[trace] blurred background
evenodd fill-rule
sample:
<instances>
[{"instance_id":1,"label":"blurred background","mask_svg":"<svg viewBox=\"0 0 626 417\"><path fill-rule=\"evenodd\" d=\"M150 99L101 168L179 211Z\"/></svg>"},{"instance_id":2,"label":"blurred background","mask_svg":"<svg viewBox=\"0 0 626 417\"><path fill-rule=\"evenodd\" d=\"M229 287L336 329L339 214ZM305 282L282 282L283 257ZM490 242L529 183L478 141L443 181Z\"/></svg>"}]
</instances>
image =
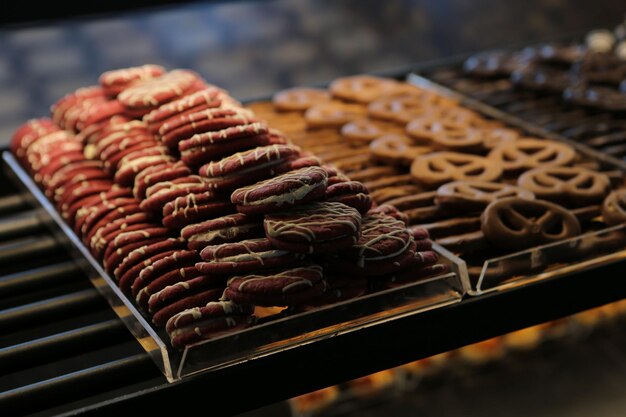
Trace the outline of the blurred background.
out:
<instances>
[{"instance_id":1,"label":"blurred background","mask_svg":"<svg viewBox=\"0 0 626 417\"><path fill-rule=\"evenodd\" d=\"M83 5L56 4L53 12L38 9L27 2L13 2L3 5L0 30L0 142L5 144L15 127L26 119L46 115L51 104L63 95L79 87L96 83L98 75L106 70L148 63L162 64L169 69L184 67L196 70L208 80L227 89L236 97L243 100L269 95L276 90L290 86L324 83L339 75L369 72L406 71L413 63L491 48L556 38L578 36L595 27L612 28L622 20L626 11L623 0L533 0L514 2L491 0L270 0L264 1L233 1L185 2L172 5L165 1L141 2L87 2Z\"/></svg>"}]
</instances>

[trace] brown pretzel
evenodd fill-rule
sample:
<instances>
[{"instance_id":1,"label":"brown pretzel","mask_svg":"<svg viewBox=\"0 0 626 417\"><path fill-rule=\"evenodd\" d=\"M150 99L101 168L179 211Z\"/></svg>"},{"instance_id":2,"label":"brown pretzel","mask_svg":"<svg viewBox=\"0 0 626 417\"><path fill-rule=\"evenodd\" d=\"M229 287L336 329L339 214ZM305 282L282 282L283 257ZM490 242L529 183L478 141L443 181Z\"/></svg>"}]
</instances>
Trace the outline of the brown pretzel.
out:
<instances>
[{"instance_id":1,"label":"brown pretzel","mask_svg":"<svg viewBox=\"0 0 626 417\"><path fill-rule=\"evenodd\" d=\"M597 203L603 200L610 188L610 180L605 174L580 167L540 167L527 171L518 178L518 185L533 192L539 198L570 206L578 207Z\"/></svg>"},{"instance_id":2,"label":"brown pretzel","mask_svg":"<svg viewBox=\"0 0 626 417\"><path fill-rule=\"evenodd\" d=\"M566 144L553 141L529 138L525 138L512 141L506 142L494 148L489 154L489 159L495 161L500 161L506 174L514 174L523 171L541 166L563 166L571 164L574 160L576 156L575 150L570 146Z\"/></svg>"},{"instance_id":3,"label":"brown pretzel","mask_svg":"<svg viewBox=\"0 0 626 417\"><path fill-rule=\"evenodd\" d=\"M318 88L298 87L294 87L277 92L272 99L275 109L283 111L304 111L316 104L326 102L330 100L330 95L327 90Z\"/></svg>"},{"instance_id":4,"label":"brown pretzel","mask_svg":"<svg viewBox=\"0 0 626 417\"><path fill-rule=\"evenodd\" d=\"M448 152L437 152L431 154L420 156L415 159L411 166L411 174L416 181L426 187L433 188L451 181L464 180L493 181L498 180L502 174L502 170L501 165L483 157L467 154Z\"/></svg>"},{"instance_id":5,"label":"brown pretzel","mask_svg":"<svg viewBox=\"0 0 626 417\"><path fill-rule=\"evenodd\" d=\"M490 128L482 130L483 144L484 147L490 150L502 144L503 143L515 140L519 138L519 133L515 130L503 127L498 127L496 128Z\"/></svg>"},{"instance_id":6,"label":"brown pretzel","mask_svg":"<svg viewBox=\"0 0 626 417\"><path fill-rule=\"evenodd\" d=\"M366 108L358 104L350 104L333 101L317 104L309 108L304 115L306 124L308 128L330 127L334 127L338 128L351 121L363 117L366 112Z\"/></svg>"},{"instance_id":7,"label":"brown pretzel","mask_svg":"<svg viewBox=\"0 0 626 417\"><path fill-rule=\"evenodd\" d=\"M581 233L581 228L578 220L573 214L563 207L544 200L527 200L516 197L511 197L497 200L489 204L481 216L482 230L488 240L499 247L511 250L521 250L531 247L561 240L576 236Z\"/></svg>"},{"instance_id":8,"label":"brown pretzel","mask_svg":"<svg viewBox=\"0 0 626 417\"><path fill-rule=\"evenodd\" d=\"M436 114L437 110L433 106L431 96L425 93L421 95L415 94L406 94L383 97L371 102L368 106L368 112L371 117L405 124L416 118L428 117Z\"/></svg>"},{"instance_id":9,"label":"brown pretzel","mask_svg":"<svg viewBox=\"0 0 626 417\"><path fill-rule=\"evenodd\" d=\"M392 79L368 75L356 75L338 78L330 83L329 90L332 95L343 100L352 101L362 103L368 103L384 95L392 94L401 84L397 81Z\"/></svg>"},{"instance_id":10,"label":"brown pretzel","mask_svg":"<svg viewBox=\"0 0 626 417\"><path fill-rule=\"evenodd\" d=\"M376 121L366 118L362 118L350 122L342 126L341 131L342 136L350 143L356 145L361 145L368 144L375 139L389 133L400 133L402 130L391 123Z\"/></svg>"},{"instance_id":11,"label":"brown pretzel","mask_svg":"<svg viewBox=\"0 0 626 417\"><path fill-rule=\"evenodd\" d=\"M380 137L372 141L369 148L373 159L386 163L397 165L409 166L417 156L432 152L432 148L425 146L418 146L414 145L412 140L403 135L393 134L389 134Z\"/></svg>"},{"instance_id":12,"label":"brown pretzel","mask_svg":"<svg viewBox=\"0 0 626 417\"><path fill-rule=\"evenodd\" d=\"M435 202L440 205L463 210L481 210L494 200L509 197L517 197L529 200L535 199L533 193L522 188L506 184L501 183L477 181L456 181L442 185L438 188Z\"/></svg>"},{"instance_id":13,"label":"brown pretzel","mask_svg":"<svg viewBox=\"0 0 626 417\"><path fill-rule=\"evenodd\" d=\"M626 189L621 189L611 192L605 199L602 206L602 215L605 223L609 225L616 225L626 223Z\"/></svg>"}]
</instances>

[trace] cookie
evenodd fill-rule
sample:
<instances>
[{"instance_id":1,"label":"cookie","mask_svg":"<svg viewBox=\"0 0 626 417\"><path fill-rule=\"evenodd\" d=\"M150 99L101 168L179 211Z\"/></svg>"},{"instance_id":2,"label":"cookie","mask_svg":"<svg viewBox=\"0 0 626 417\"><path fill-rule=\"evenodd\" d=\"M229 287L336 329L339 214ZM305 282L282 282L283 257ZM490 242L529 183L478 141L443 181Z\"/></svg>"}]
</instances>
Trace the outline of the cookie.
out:
<instances>
[{"instance_id":1,"label":"cookie","mask_svg":"<svg viewBox=\"0 0 626 417\"><path fill-rule=\"evenodd\" d=\"M626 190L621 189L611 192L604 200L602 206L602 214L604 222L611 226L621 224L626 222Z\"/></svg>"},{"instance_id":2,"label":"cookie","mask_svg":"<svg viewBox=\"0 0 626 417\"><path fill-rule=\"evenodd\" d=\"M231 192L235 189L261 181L271 177L276 174L274 168L290 159L296 158L300 156L300 148L290 145L269 145L271 146L258 147L247 151L236 153L220 160L203 165L199 170L199 175L209 178L214 189L218 192Z\"/></svg>"},{"instance_id":3,"label":"cookie","mask_svg":"<svg viewBox=\"0 0 626 417\"><path fill-rule=\"evenodd\" d=\"M301 266L253 274L232 277L228 280L224 295L226 299L242 304L252 304L260 306L290 306L308 303L323 294L326 288L322 268L318 265L306 264Z\"/></svg>"},{"instance_id":4,"label":"cookie","mask_svg":"<svg viewBox=\"0 0 626 417\"><path fill-rule=\"evenodd\" d=\"M191 224L194 224L205 219L217 217L237 212L234 206L229 200L216 198L213 194L205 192L203 193L190 193L185 196L178 197L174 200L167 203L163 206L163 218L162 222L165 227L172 230L179 230Z\"/></svg>"},{"instance_id":5,"label":"cookie","mask_svg":"<svg viewBox=\"0 0 626 417\"><path fill-rule=\"evenodd\" d=\"M153 185L162 182L171 181L179 178L188 176L192 174L191 170L183 162L179 161L178 162L170 163L153 167L147 168L143 170L135 176L133 188L133 195L139 199L144 199L146 196L146 189Z\"/></svg>"},{"instance_id":6,"label":"cookie","mask_svg":"<svg viewBox=\"0 0 626 417\"><path fill-rule=\"evenodd\" d=\"M231 242L236 242L253 238L259 238L264 236L263 222L259 218L239 213L236 213L194 224L184 227L181 231L181 236L187 240L187 244L190 249L195 249L200 250L209 245L213 245Z\"/></svg>"},{"instance_id":7,"label":"cookie","mask_svg":"<svg viewBox=\"0 0 626 417\"><path fill-rule=\"evenodd\" d=\"M132 297L136 298L140 291L155 281L161 278L172 271L178 271L182 268L193 268L194 264L200 260L197 252L188 250L174 250L171 254L160 259L148 266L142 269L139 275L134 280L130 288ZM199 274L199 271L193 272Z\"/></svg>"},{"instance_id":8,"label":"cookie","mask_svg":"<svg viewBox=\"0 0 626 417\"><path fill-rule=\"evenodd\" d=\"M341 181L338 180L330 181L334 178L341 178L337 176L329 178L329 184L325 193L325 201L342 203L357 210L362 215L368 212L372 206L373 201L367 188L363 183L356 181L351 181L346 179Z\"/></svg>"},{"instance_id":9,"label":"cookie","mask_svg":"<svg viewBox=\"0 0 626 417\"><path fill-rule=\"evenodd\" d=\"M146 189L146 198L140 203L140 207L145 211L162 213L163 207L168 203L177 199L177 198L186 196L189 194L194 194L211 193L211 187L204 178L194 175L181 177L168 181L159 182L151 186Z\"/></svg>"},{"instance_id":10,"label":"cookie","mask_svg":"<svg viewBox=\"0 0 626 417\"><path fill-rule=\"evenodd\" d=\"M169 319L166 324L166 331L168 332L172 346L176 348L181 349L186 346L229 332L245 328L253 323L252 313L254 308L249 305L242 305L229 301L215 301L207 303L204 307L197 307L180 312Z\"/></svg>"},{"instance_id":11,"label":"cookie","mask_svg":"<svg viewBox=\"0 0 626 417\"><path fill-rule=\"evenodd\" d=\"M261 214L284 209L323 198L327 185L327 173L322 167L309 167L289 172L261 182L235 190L231 195L231 202L236 205L239 212L246 214Z\"/></svg>"},{"instance_id":12,"label":"cookie","mask_svg":"<svg viewBox=\"0 0 626 417\"><path fill-rule=\"evenodd\" d=\"M369 103L382 96L391 94L399 90L400 84L398 81L392 79L369 75L354 75L334 79L329 86L329 92L335 97L343 100L361 103Z\"/></svg>"},{"instance_id":13,"label":"cookie","mask_svg":"<svg viewBox=\"0 0 626 417\"><path fill-rule=\"evenodd\" d=\"M501 183L477 181L454 181L443 185L438 188L434 200L437 205L455 210L462 211L482 210L490 203L496 199L510 197L517 197L530 200L535 197L532 191L526 187L517 187L512 185Z\"/></svg>"},{"instance_id":14,"label":"cookie","mask_svg":"<svg viewBox=\"0 0 626 417\"><path fill-rule=\"evenodd\" d=\"M531 247L562 240L576 236L582 232L578 219L569 211L561 206L542 200L527 200L513 197L496 200L489 204L481 216L482 231L487 239L493 244L508 250L522 250Z\"/></svg>"},{"instance_id":15,"label":"cookie","mask_svg":"<svg viewBox=\"0 0 626 417\"><path fill-rule=\"evenodd\" d=\"M204 262L200 262L195 265L202 273L222 275L227 274L237 274L268 268L288 266L302 259L303 255L284 250L278 249L266 238L257 238L234 242L207 246L200 252L200 256Z\"/></svg>"},{"instance_id":16,"label":"cookie","mask_svg":"<svg viewBox=\"0 0 626 417\"><path fill-rule=\"evenodd\" d=\"M105 94L111 97L115 97L122 91L132 85L147 80L163 75L166 71L165 68L158 65L151 65L149 64L136 67L132 67L107 71L101 74L98 80Z\"/></svg>"},{"instance_id":17,"label":"cookie","mask_svg":"<svg viewBox=\"0 0 626 417\"><path fill-rule=\"evenodd\" d=\"M272 100L275 109L281 111L305 111L314 105L326 102L330 100L330 94L326 89L306 87L294 87L279 91L273 95Z\"/></svg>"},{"instance_id":18,"label":"cookie","mask_svg":"<svg viewBox=\"0 0 626 417\"><path fill-rule=\"evenodd\" d=\"M153 295L163 295L164 303L158 310L155 310L152 316L152 323L158 327L164 327L169 319L180 312L193 308L201 307L210 302L218 302L224 291L223 285L214 288L206 287L204 280L207 276L201 276L190 280L178 283L164 289ZM177 293L176 290L183 290L185 293Z\"/></svg>"},{"instance_id":19,"label":"cookie","mask_svg":"<svg viewBox=\"0 0 626 417\"><path fill-rule=\"evenodd\" d=\"M267 238L275 247L289 251L306 254L335 252L350 248L358 241L360 230L361 216L357 210L344 204L336 202L318 202L295 207L291 209L266 215L264 221L264 228Z\"/></svg>"},{"instance_id":20,"label":"cookie","mask_svg":"<svg viewBox=\"0 0 626 417\"><path fill-rule=\"evenodd\" d=\"M127 108L127 114L133 117L141 117L153 110L166 103L199 90L203 87L203 82L197 74L188 70L173 70L160 76L129 87L122 91L117 97L120 102Z\"/></svg>"},{"instance_id":21,"label":"cookie","mask_svg":"<svg viewBox=\"0 0 626 417\"><path fill-rule=\"evenodd\" d=\"M472 180L492 182L498 180L502 175L503 171L503 167L502 159L492 158L491 153L489 158L468 154L452 152L436 152L426 155L418 156L411 165L411 175L417 183L427 188L432 189L451 181L468 180Z\"/></svg>"},{"instance_id":22,"label":"cookie","mask_svg":"<svg viewBox=\"0 0 626 417\"><path fill-rule=\"evenodd\" d=\"M501 166L505 174L510 175L514 175L524 171L542 166L563 166L570 165L576 159L576 151L569 145L554 141L539 139L527 138L523 138L513 141L508 141L497 146L488 154L488 159Z\"/></svg>"},{"instance_id":23,"label":"cookie","mask_svg":"<svg viewBox=\"0 0 626 417\"><path fill-rule=\"evenodd\" d=\"M421 146L417 145L409 138L401 134L388 134L375 138L369 145L369 149L373 160L388 164L402 166L411 166L416 157L433 152L433 148L428 146Z\"/></svg>"},{"instance_id":24,"label":"cookie","mask_svg":"<svg viewBox=\"0 0 626 417\"><path fill-rule=\"evenodd\" d=\"M570 207L578 207L600 203L610 191L610 178L605 174L581 167L553 167L548 166L535 168L524 173L518 178L518 185L532 192L537 198L550 201Z\"/></svg>"}]
</instances>

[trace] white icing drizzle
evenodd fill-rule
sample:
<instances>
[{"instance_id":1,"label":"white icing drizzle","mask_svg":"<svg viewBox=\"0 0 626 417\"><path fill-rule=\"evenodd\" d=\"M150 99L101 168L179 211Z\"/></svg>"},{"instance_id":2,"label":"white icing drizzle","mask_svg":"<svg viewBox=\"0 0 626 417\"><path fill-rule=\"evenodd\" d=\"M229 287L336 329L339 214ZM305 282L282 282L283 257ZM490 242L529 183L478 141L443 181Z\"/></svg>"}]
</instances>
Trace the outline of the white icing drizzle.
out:
<instances>
[{"instance_id":1,"label":"white icing drizzle","mask_svg":"<svg viewBox=\"0 0 626 417\"><path fill-rule=\"evenodd\" d=\"M320 228L329 229L336 225L346 226L356 232L359 228L361 221L361 216L356 210L341 203L333 202L327 202L325 203L312 203L302 207L297 207L288 211L277 214L265 219L266 231L270 237L276 237L295 236L303 240L310 242L317 240L313 229ZM300 216L295 219L291 218L293 216Z\"/></svg>"},{"instance_id":2,"label":"white icing drizzle","mask_svg":"<svg viewBox=\"0 0 626 417\"><path fill-rule=\"evenodd\" d=\"M256 135L267 132L267 125L262 122L258 122L248 123L247 116L237 116L247 124L229 127L224 129L220 129L220 130L194 134L191 138L187 139L186 141L200 145L207 143L212 144L217 140L220 141L228 138L234 135L239 135L245 132L249 132L250 135Z\"/></svg>"},{"instance_id":3,"label":"white icing drizzle","mask_svg":"<svg viewBox=\"0 0 626 417\"><path fill-rule=\"evenodd\" d=\"M164 95L169 96L179 96L183 94L184 90L188 89L198 78L194 73L184 70L173 70L159 77L151 79L143 83L127 88L119 94L118 98L122 103L131 107L141 107L156 106L160 104L158 96Z\"/></svg>"},{"instance_id":4,"label":"white icing drizzle","mask_svg":"<svg viewBox=\"0 0 626 417\"><path fill-rule=\"evenodd\" d=\"M372 261L392 258L401 254L410 246L411 242L410 236L403 222L391 216L382 214L371 214L364 217L361 228L361 237L357 243L353 246L353 250L357 251L359 257L358 262L359 267L363 267L365 261ZM401 242L400 249L392 253L384 254L379 250L374 247L375 244L386 239ZM380 256L366 256L365 251L378 253ZM382 232L386 229L390 231Z\"/></svg>"},{"instance_id":5,"label":"white icing drizzle","mask_svg":"<svg viewBox=\"0 0 626 417\"><path fill-rule=\"evenodd\" d=\"M275 280L288 280L292 282L282 287L281 292L286 293L292 290L300 287L309 288L313 287L314 283L311 279L305 278L302 275L313 272L321 276L322 272L321 267L314 265L310 265L312 266L293 268L282 272L269 275L262 275L252 274L241 277L233 277L228 280L229 287L235 279L243 279L235 289L241 292L245 292L245 287L251 283L260 281Z\"/></svg>"},{"instance_id":6,"label":"white icing drizzle","mask_svg":"<svg viewBox=\"0 0 626 417\"><path fill-rule=\"evenodd\" d=\"M257 224L242 224L242 225L226 227L216 230L195 234L190 237L188 241L192 241L211 242L218 238L230 240L235 238L239 235L259 227Z\"/></svg>"}]
</instances>

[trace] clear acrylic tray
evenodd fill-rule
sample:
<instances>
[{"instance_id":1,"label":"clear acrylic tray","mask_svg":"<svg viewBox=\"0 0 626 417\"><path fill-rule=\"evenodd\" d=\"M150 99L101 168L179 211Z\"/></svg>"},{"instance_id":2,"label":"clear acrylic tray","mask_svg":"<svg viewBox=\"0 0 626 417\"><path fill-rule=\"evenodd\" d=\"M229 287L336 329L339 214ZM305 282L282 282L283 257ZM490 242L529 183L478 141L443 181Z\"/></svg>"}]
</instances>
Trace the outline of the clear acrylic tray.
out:
<instances>
[{"instance_id":1,"label":"clear acrylic tray","mask_svg":"<svg viewBox=\"0 0 626 417\"><path fill-rule=\"evenodd\" d=\"M472 296L503 290L586 270L626 259L626 224L586 232L573 238L532 248L522 251L484 260L478 265L468 266L465 261L459 271L466 293ZM529 123L521 123L499 111L417 74L412 73L407 76L407 82L457 100L461 104L490 118L500 121L538 137L566 142L586 158L612 170L623 172L624 166L603 154L578 143L555 135L546 134L543 130Z\"/></svg>"},{"instance_id":2,"label":"clear acrylic tray","mask_svg":"<svg viewBox=\"0 0 626 417\"><path fill-rule=\"evenodd\" d=\"M63 219L36 184L10 152L4 151L3 156L7 173L21 188L32 196L33 204L40 205L44 223L49 225L56 238L70 250L76 261L84 270L95 287L99 290L145 350L149 353L168 380L172 382L197 373L220 369L284 351L327 338L335 337L367 327L384 324L395 319L420 313L460 302L464 294L464 287L459 277L463 272L463 261L438 245L433 248L439 253L441 261L450 267L450 273L425 279L402 286L373 293L361 297L312 310L269 320L255 326L191 345L182 350L171 347L167 334L163 330L155 329L142 314L134 303L125 296Z\"/></svg>"}]
</instances>

